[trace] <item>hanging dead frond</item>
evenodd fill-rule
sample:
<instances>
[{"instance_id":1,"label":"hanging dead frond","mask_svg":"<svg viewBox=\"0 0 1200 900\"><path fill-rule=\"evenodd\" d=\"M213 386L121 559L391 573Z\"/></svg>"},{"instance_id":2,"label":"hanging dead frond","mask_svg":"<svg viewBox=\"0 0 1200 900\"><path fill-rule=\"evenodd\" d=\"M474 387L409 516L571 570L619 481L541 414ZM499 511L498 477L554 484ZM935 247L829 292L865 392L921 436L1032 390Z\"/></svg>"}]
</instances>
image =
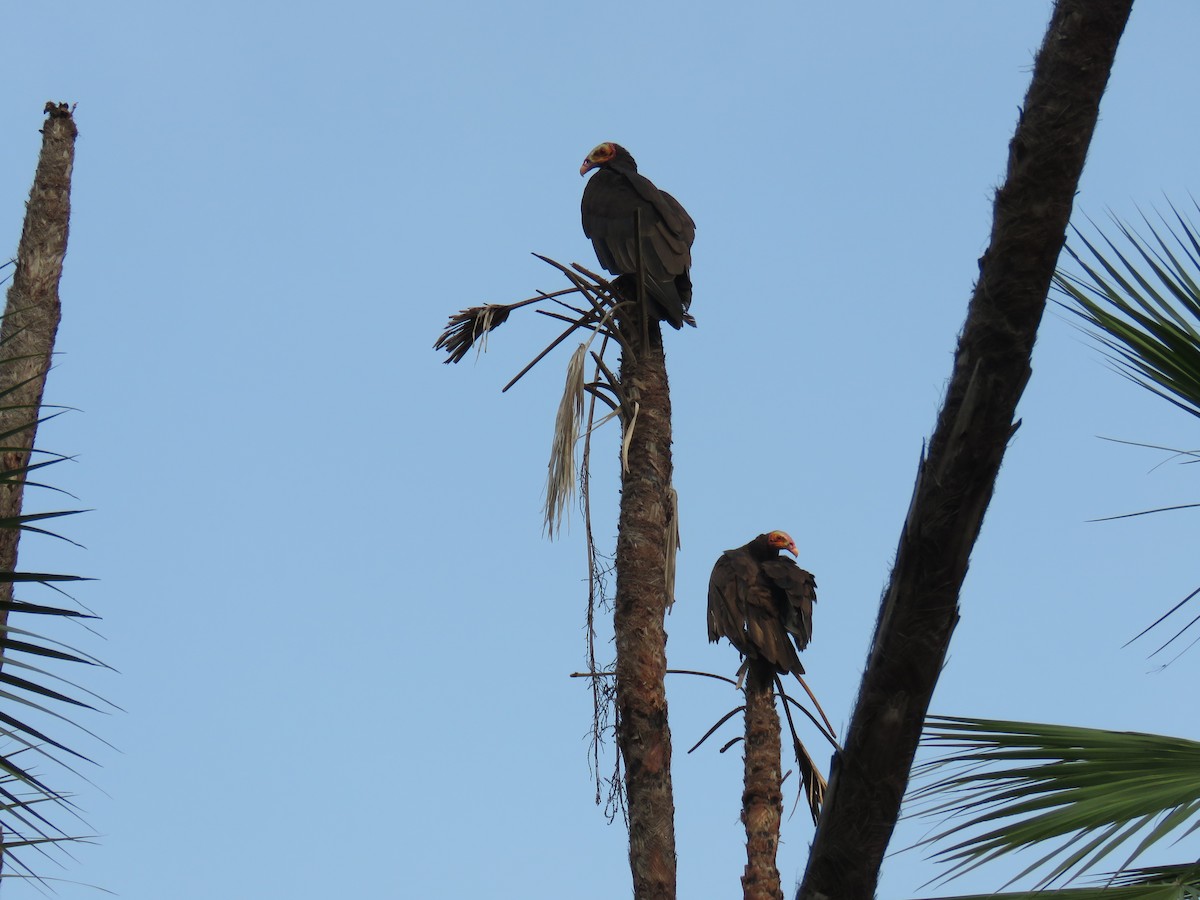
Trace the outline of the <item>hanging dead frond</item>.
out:
<instances>
[{"instance_id":1,"label":"hanging dead frond","mask_svg":"<svg viewBox=\"0 0 1200 900\"><path fill-rule=\"evenodd\" d=\"M815 826L818 822L828 788L828 783L800 738L792 716L789 701L806 713L815 725L815 720L802 705L786 694L781 680L776 676L776 686L780 696L792 739L793 749L800 775L801 794L797 798L797 803L803 796L809 809ZM822 728L821 733L836 749L841 750L832 734L827 734ZM816 697L809 691L810 696L816 704ZM801 681L807 691L808 686Z\"/></svg>"},{"instance_id":2,"label":"hanging dead frond","mask_svg":"<svg viewBox=\"0 0 1200 900\"><path fill-rule=\"evenodd\" d=\"M569 361L563 395L557 412L549 464L545 503L545 531L552 540L556 531L560 532L563 519L575 489L575 446L579 436L584 410L584 366L588 344L580 344Z\"/></svg>"}]
</instances>

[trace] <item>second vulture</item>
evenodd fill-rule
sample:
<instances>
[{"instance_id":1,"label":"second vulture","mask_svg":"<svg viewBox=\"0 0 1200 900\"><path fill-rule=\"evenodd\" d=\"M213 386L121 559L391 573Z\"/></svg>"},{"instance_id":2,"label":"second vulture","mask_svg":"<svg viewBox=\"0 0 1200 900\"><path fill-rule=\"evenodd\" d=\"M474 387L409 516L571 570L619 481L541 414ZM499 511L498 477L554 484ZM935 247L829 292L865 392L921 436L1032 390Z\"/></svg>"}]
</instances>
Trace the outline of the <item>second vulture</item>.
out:
<instances>
[{"instance_id":1,"label":"second vulture","mask_svg":"<svg viewBox=\"0 0 1200 900\"><path fill-rule=\"evenodd\" d=\"M812 635L812 613L817 594L814 576L780 553L784 550L796 555L796 544L785 531L772 531L760 535L742 547L724 552L715 564L710 580L708 599L708 632L710 643L726 637L747 660L761 659L770 663L779 674L805 673L797 653L807 647Z\"/></svg>"},{"instance_id":2,"label":"second vulture","mask_svg":"<svg viewBox=\"0 0 1200 900\"><path fill-rule=\"evenodd\" d=\"M631 286L636 293L635 277L638 270L638 249L637 232L640 218L642 263L646 276L646 293L649 307L657 319L667 321L677 330L691 317L686 315L691 302L692 288L690 277L691 249L695 234L695 223L679 202L638 172L635 160L626 149L612 142L605 142L593 149L580 168L581 176L594 169L598 170L586 184L581 203L582 224L585 235L590 238L601 266L611 274L619 276L618 286Z\"/></svg>"}]
</instances>

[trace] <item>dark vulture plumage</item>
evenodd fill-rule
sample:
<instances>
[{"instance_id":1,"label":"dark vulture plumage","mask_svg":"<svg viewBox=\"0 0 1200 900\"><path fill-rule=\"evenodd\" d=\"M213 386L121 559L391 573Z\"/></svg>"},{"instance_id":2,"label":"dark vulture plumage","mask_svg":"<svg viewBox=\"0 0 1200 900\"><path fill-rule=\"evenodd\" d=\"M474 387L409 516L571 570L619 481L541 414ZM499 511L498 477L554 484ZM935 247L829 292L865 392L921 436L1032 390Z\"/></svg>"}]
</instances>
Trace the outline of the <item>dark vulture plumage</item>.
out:
<instances>
[{"instance_id":1,"label":"dark vulture plumage","mask_svg":"<svg viewBox=\"0 0 1200 900\"><path fill-rule=\"evenodd\" d=\"M598 170L585 185L581 207L583 232L591 239L601 266L611 274L619 276L618 285L631 293L636 293L637 252L636 217L640 209L643 266L646 273L646 295L653 313L677 329L681 327L691 302L692 288L689 272L696 224L677 200L637 172L637 164L627 150L613 142L599 144L588 156L580 168L581 176L594 168Z\"/></svg>"},{"instance_id":2,"label":"dark vulture plumage","mask_svg":"<svg viewBox=\"0 0 1200 900\"><path fill-rule=\"evenodd\" d=\"M782 549L797 554L795 543L786 532L774 531L758 536L744 546L724 552L715 564L710 580L708 600L708 631L710 643L726 636L746 659L762 659L771 663L779 674L805 673L797 653L807 647L812 635L812 614L816 596L815 580L812 574L798 567L792 560L780 555Z\"/></svg>"}]
</instances>

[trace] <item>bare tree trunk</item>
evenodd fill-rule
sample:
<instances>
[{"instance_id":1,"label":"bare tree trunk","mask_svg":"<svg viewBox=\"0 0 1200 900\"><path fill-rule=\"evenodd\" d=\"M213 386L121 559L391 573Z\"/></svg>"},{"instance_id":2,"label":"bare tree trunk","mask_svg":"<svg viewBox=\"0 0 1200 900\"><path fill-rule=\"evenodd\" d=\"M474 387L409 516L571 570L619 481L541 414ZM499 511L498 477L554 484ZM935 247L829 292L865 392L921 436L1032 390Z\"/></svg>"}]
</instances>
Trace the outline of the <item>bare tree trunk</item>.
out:
<instances>
[{"instance_id":1,"label":"bare tree trunk","mask_svg":"<svg viewBox=\"0 0 1200 900\"><path fill-rule=\"evenodd\" d=\"M775 672L773 665L751 658L747 672L745 719L745 773L742 816L747 836L747 863L742 880L744 900L783 900L777 857L782 813L781 760L781 728L774 695Z\"/></svg>"},{"instance_id":2,"label":"bare tree trunk","mask_svg":"<svg viewBox=\"0 0 1200 900\"><path fill-rule=\"evenodd\" d=\"M58 288L67 245L71 180L77 131L68 105L47 103L42 149L30 195L13 277L0 330L0 470L0 518L13 518L21 515L25 474L36 435L36 427L60 316ZM0 529L0 572L16 571L19 529ZM14 588L11 581L0 583L0 627L6 625Z\"/></svg>"},{"instance_id":3,"label":"bare tree trunk","mask_svg":"<svg viewBox=\"0 0 1200 900\"><path fill-rule=\"evenodd\" d=\"M21 514L26 470L36 435L36 427L60 316L59 286L66 249L70 209L70 190L77 131L68 105L47 103L44 111L50 116L43 129L43 144L30 195L13 276L0 329L0 483L0 518L15 518ZM0 573L16 571L19 528L4 528L0 530ZM14 597L12 580L0 581L0 634L4 634ZM0 642L0 666L5 656ZM0 852L0 870L5 860Z\"/></svg>"},{"instance_id":4,"label":"bare tree trunk","mask_svg":"<svg viewBox=\"0 0 1200 900\"><path fill-rule=\"evenodd\" d=\"M676 868L673 795L670 769L671 743L664 683L666 667L664 618L668 604L666 569L672 476L670 401L660 327L656 321L643 322L641 312L630 316L624 331L636 358L622 354L620 380L626 405L636 411L628 447L628 468L623 475L616 558L615 610L617 735L625 767L630 836L630 856L635 900L673 900L676 892Z\"/></svg>"},{"instance_id":5,"label":"bare tree trunk","mask_svg":"<svg viewBox=\"0 0 1200 900\"><path fill-rule=\"evenodd\" d=\"M1133 0L1058 0L1035 66L1022 117L1010 146L1007 179L995 197L993 230L959 343L952 378L926 460L922 459L890 582L883 599L875 638L842 755L836 759L828 797L797 900L872 900L881 863L894 828L926 712L958 616L957 599L1008 440L1014 432L1014 410L1030 375L1030 356L1115 53Z\"/></svg>"}]
</instances>

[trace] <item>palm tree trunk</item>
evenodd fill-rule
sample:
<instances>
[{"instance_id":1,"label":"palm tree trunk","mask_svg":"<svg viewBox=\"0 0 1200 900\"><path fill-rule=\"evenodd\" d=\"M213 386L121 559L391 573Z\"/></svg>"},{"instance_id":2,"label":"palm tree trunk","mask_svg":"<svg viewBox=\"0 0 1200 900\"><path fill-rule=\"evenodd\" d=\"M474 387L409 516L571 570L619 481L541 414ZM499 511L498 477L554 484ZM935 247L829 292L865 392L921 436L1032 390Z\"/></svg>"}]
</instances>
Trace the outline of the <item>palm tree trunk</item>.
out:
<instances>
[{"instance_id":1,"label":"palm tree trunk","mask_svg":"<svg viewBox=\"0 0 1200 900\"><path fill-rule=\"evenodd\" d=\"M660 327L656 321L643 322L641 313L631 315L624 331L634 354L622 354L620 380L627 410L625 428L632 428L623 478L616 556L616 584L615 611L617 737L624 762L630 836L630 856L635 900L674 900L676 889L676 868L673 795L670 769L671 743L664 683L666 668L664 619L669 601L666 572L672 477L670 401Z\"/></svg>"},{"instance_id":2,"label":"palm tree trunk","mask_svg":"<svg viewBox=\"0 0 1200 900\"><path fill-rule=\"evenodd\" d=\"M50 116L43 129L43 144L29 198L13 276L0 329L0 421L0 472L6 473L0 480L0 518L13 519L21 514L26 470L34 443L46 376L50 367L60 313L58 289L66 250L70 209L70 191L77 131L68 105L47 103L44 111ZM17 566L19 528L1 528L0 533L0 572L13 573ZM0 634L5 634L14 597L12 579L0 580ZM0 666L4 658L4 645L0 642ZM0 852L0 871L5 862Z\"/></svg>"},{"instance_id":3,"label":"palm tree trunk","mask_svg":"<svg viewBox=\"0 0 1200 900\"><path fill-rule=\"evenodd\" d=\"M0 329L0 472L8 473L0 481L0 518L14 518L21 515L25 474L34 442L42 398L60 317L59 284L67 245L71 179L77 130L67 104L46 104L48 118L43 129L43 145L29 199L14 272ZM0 529L0 573L16 570L19 529ZM0 582L0 629L6 625L13 596L12 581ZM0 664L4 656L0 646Z\"/></svg>"},{"instance_id":4,"label":"palm tree trunk","mask_svg":"<svg viewBox=\"0 0 1200 900\"><path fill-rule=\"evenodd\" d=\"M750 659L747 673L745 719L745 771L742 816L747 836L747 863L742 880L744 900L783 900L777 857L782 811L780 720L775 705L774 685L775 677L774 666L757 659Z\"/></svg>"},{"instance_id":5,"label":"palm tree trunk","mask_svg":"<svg viewBox=\"0 0 1200 900\"><path fill-rule=\"evenodd\" d=\"M928 706L958 616L957 599L1008 440L1016 428L1013 412L1031 373L1030 356L1115 53L1133 0L1059 0L1055 7L1010 149L1006 182L996 194L991 244L980 262L980 274L958 346L952 378L926 458L920 462L914 493L843 753L838 757L798 900L872 900L882 859L891 837Z\"/></svg>"}]
</instances>

